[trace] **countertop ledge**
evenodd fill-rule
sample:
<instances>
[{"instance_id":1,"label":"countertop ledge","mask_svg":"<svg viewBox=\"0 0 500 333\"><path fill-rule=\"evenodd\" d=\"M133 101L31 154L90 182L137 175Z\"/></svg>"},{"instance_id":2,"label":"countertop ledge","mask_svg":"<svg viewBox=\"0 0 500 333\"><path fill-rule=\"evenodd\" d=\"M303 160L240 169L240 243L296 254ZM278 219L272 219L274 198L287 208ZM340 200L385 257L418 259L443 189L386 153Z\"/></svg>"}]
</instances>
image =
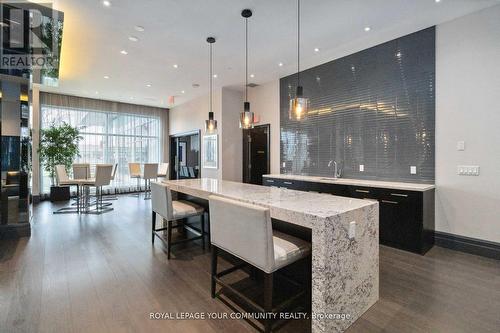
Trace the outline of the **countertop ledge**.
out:
<instances>
[{"instance_id":1,"label":"countertop ledge","mask_svg":"<svg viewBox=\"0 0 500 333\"><path fill-rule=\"evenodd\" d=\"M282 174L269 174L262 176L268 178L275 178L280 179L301 181L321 183L344 185L362 186L371 187L391 189L411 191L425 191L435 189L435 185L431 184L408 183L404 182L399 182L379 181L373 180L351 179L346 178L330 179L324 179L329 177L296 175Z\"/></svg>"}]
</instances>

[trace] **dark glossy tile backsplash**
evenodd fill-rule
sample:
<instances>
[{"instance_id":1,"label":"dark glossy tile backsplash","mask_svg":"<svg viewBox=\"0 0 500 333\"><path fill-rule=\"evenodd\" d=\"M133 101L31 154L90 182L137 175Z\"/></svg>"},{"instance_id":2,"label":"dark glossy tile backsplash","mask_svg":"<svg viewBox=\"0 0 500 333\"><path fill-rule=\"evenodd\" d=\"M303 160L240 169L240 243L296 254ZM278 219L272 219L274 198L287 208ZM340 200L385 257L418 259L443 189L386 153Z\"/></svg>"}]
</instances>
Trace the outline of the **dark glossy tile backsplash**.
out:
<instances>
[{"instance_id":1,"label":"dark glossy tile backsplash","mask_svg":"<svg viewBox=\"0 0 500 333\"><path fill-rule=\"evenodd\" d=\"M280 79L281 173L323 176L332 176L333 170L327 165L331 159L337 161L344 171L341 177L429 183L434 182L435 172L435 28L432 27L301 72L301 83L304 87L304 94L310 98L309 118L300 122L289 120L288 114L289 98L295 94L296 74ZM416 167L416 174L410 174L411 165ZM360 165L364 165L364 172L360 172Z\"/></svg>"}]
</instances>

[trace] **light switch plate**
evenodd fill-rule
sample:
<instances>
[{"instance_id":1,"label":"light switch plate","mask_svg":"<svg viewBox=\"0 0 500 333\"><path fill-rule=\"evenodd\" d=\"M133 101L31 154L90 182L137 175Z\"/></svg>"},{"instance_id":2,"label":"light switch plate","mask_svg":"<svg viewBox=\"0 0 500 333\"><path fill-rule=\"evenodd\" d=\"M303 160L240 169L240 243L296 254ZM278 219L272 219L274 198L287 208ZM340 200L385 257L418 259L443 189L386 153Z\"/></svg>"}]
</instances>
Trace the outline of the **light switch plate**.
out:
<instances>
[{"instance_id":1,"label":"light switch plate","mask_svg":"<svg viewBox=\"0 0 500 333\"><path fill-rule=\"evenodd\" d=\"M464 151L465 149L465 141L458 141L457 144L457 150L460 151Z\"/></svg>"},{"instance_id":2,"label":"light switch plate","mask_svg":"<svg viewBox=\"0 0 500 333\"><path fill-rule=\"evenodd\" d=\"M359 165L359 170L360 172L364 172L364 165L360 164L362 165Z\"/></svg>"},{"instance_id":3,"label":"light switch plate","mask_svg":"<svg viewBox=\"0 0 500 333\"><path fill-rule=\"evenodd\" d=\"M410 166L410 174L414 174L413 175L417 174L417 170L416 166Z\"/></svg>"},{"instance_id":4,"label":"light switch plate","mask_svg":"<svg viewBox=\"0 0 500 333\"><path fill-rule=\"evenodd\" d=\"M458 175L467 176L479 176L480 172L480 167L478 166L474 166L461 165L457 166L457 173Z\"/></svg>"}]
</instances>

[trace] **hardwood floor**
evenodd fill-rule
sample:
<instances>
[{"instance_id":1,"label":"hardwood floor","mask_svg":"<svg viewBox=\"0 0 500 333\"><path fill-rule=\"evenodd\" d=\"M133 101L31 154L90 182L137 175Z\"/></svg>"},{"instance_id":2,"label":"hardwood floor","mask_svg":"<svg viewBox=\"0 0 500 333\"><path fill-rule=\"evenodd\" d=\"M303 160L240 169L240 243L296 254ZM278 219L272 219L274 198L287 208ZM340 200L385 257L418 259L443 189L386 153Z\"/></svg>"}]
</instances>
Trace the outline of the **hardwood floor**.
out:
<instances>
[{"instance_id":1,"label":"hardwood floor","mask_svg":"<svg viewBox=\"0 0 500 333\"><path fill-rule=\"evenodd\" d=\"M101 215L53 215L51 211L58 207L45 201L35 208L31 239L0 240L0 332L241 332L255 332L251 325L239 320L150 320L150 313L203 312L231 312L223 303L210 299L210 254L203 252L198 244L186 245L181 251L174 247L172 260L168 261L160 241L152 248L150 238L150 201L122 195L114 204L115 211ZM493 260L435 247L425 257L381 246L380 256L380 300L350 328L349 332L496 332L500 326L500 262ZM282 327L281 332L303 332L302 326L292 323Z\"/></svg>"}]
</instances>

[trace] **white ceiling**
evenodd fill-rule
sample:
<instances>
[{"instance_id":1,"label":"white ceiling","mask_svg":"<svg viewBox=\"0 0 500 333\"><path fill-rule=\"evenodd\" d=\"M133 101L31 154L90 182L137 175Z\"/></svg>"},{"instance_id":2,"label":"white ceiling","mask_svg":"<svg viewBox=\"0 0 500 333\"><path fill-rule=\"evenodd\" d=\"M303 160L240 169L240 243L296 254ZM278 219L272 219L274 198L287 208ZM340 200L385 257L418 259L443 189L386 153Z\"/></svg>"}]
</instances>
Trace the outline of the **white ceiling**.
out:
<instances>
[{"instance_id":1,"label":"white ceiling","mask_svg":"<svg viewBox=\"0 0 500 333\"><path fill-rule=\"evenodd\" d=\"M42 87L42 90L146 105L167 106L168 96L174 95L176 105L198 96L208 93L208 45L205 40L208 35L218 38L214 46L214 72L219 76L214 81L215 87L230 86L242 88L244 80L244 20L240 15L241 9L250 8L255 13L249 22L249 72L256 75L250 81L259 84L285 76L296 70L296 0L111 0L111 7L104 7L101 0L55 0L55 8L64 11L65 16L59 88ZM433 0L302 0L302 68L311 67L421 29L450 20L499 3L499 0L442 0L438 3ZM136 24L145 27L145 32L134 31ZM140 39L136 42L129 41L128 36L135 36ZM372 27L370 32L363 31L366 26ZM193 83L201 84L199 88L192 88ZM120 54L121 50L129 51L127 55ZM279 67L281 61L285 66Z\"/></svg>"}]
</instances>

